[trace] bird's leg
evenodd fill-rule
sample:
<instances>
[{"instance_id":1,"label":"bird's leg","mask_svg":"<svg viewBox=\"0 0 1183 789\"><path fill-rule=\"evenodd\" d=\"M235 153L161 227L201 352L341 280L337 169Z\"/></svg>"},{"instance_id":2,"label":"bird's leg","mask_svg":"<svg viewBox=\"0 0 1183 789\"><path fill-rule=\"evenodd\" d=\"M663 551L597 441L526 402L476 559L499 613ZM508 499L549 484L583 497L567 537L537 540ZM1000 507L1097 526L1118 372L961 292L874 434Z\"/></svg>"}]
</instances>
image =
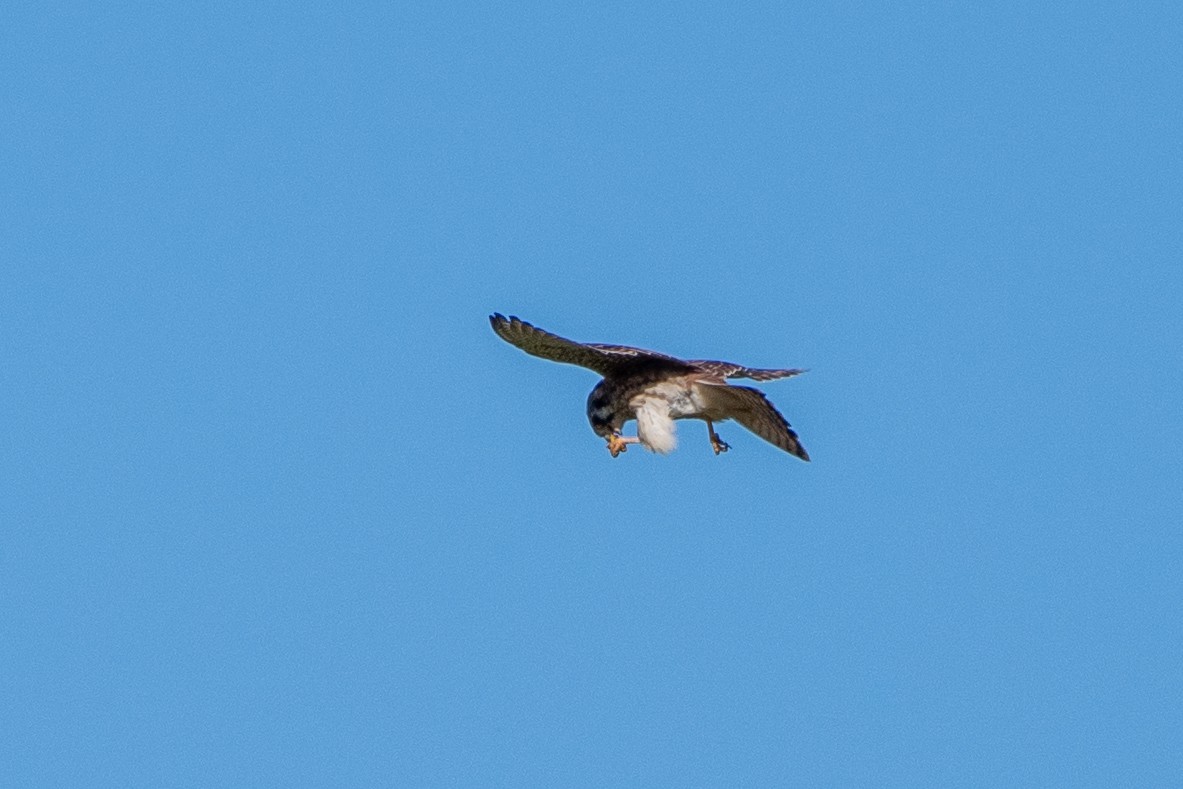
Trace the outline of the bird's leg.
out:
<instances>
[{"instance_id":1,"label":"bird's leg","mask_svg":"<svg viewBox=\"0 0 1183 789\"><path fill-rule=\"evenodd\" d=\"M614 433L607 439L609 452L614 458L627 450L627 444L639 442L639 438L631 436L623 436L618 433Z\"/></svg>"},{"instance_id":2,"label":"bird's leg","mask_svg":"<svg viewBox=\"0 0 1183 789\"><path fill-rule=\"evenodd\" d=\"M710 442L713 449L716 455L729 450L730 446L720 438L715 431L711 420L705 420L708 427Z\"/></svg>"}]
</instances>

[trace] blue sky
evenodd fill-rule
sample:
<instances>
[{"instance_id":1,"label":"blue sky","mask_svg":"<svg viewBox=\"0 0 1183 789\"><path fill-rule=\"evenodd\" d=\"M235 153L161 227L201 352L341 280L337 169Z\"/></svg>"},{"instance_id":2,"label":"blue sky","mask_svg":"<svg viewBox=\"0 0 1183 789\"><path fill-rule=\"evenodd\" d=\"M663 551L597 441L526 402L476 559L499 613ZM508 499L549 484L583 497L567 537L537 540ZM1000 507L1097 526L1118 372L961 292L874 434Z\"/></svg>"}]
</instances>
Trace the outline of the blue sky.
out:
<instances>
[{"instance_id":1,"label":"blue sky","mask_svg":"<svg viewBox=\"0 0 1183 789\"><path fill-rule=\"evenodd\" d=\"M1149 786L1175 784L1183 768L1182 697L1183 194L1180 11L1175 4L704 4L324 5L62 5L7 11L1 28L0 401L7 416L0 460L0 784L7 786ZM700 423L683 423L676 454L609 456L582 411L595 374L527 357L489 332L489 312L512 313L573 339L641 345L677 355L811 369L808 375L763 387L799 431L814 461L804 465L730 423L719 427L733 451L715 458Z\"/></svg>"}]
</instances>

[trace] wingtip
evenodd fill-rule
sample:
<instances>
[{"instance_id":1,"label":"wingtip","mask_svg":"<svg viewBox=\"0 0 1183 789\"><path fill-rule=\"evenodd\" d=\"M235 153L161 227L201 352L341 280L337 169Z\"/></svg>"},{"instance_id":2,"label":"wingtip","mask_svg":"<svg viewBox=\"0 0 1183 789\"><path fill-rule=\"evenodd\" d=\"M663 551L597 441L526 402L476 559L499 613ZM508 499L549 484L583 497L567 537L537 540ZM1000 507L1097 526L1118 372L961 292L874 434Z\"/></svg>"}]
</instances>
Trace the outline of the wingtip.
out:
<instances>
[{"instance_id":1,"label":"wingtip","mask_svg":"<svg viewBox=\"0 0 1183 789\"><path fill-rule=\"evenodd\" d=\"M513 342L510 337L526 331L532 331L536 328L514 315L507 316L495 311L489 317L491 326L495 333L503 338Z\"/></svg>"},{"instance_id":2,"label":"wingtip","mask_svg":"<svg viewBox=\"0 0 1183 789\"><path fill-rule=\"evenodd\" d=\"M521 319L515 315L506 316L497 311L489 316L490 322L494 329L499 331L504 330L508 330L519 331L523 329L535 329L533 325Z\"/></svg>"},{"instance_id":3,"label":"wingtip","mask_svg":"<svg viewBox=\"0 0 1183 789\"><path fill-rule=\"evenodd\" d=\"M810 456L800 441L796 432L790 429L791 441L788 448L789 453L797 457L804 462L811 462Z\"/></svg>"}]
</instances>

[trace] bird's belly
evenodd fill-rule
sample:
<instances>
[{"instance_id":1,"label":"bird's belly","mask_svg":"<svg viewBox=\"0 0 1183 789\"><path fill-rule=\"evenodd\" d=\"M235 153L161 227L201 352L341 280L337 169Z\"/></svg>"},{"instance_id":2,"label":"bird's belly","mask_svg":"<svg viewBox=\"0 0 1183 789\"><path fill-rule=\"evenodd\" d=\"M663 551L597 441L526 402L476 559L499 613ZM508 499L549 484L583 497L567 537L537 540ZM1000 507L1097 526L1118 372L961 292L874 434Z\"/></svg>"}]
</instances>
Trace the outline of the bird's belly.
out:
<instances>
[{"instance_id":1,"label":"bird's belly","mask_svg":"<svg viewBox=\"0 0 1183 789\"><path fill-rule=\"evenodd\" d=\"M634 411L641 407L652 408L663 404L668 411L669 418L680 419L698 416L706 409L701 397L694 387L676 381L666 381L649 387L631 400L630 405Z\"/></svg>"},{"instance_id":2,"label":"bird's belly","mask_svg":"<svg viewBox=\"0 0 1183 789\"><path fill-rule=\"evenodd\" d=\"M700 416L703 412L705 407L697 393L689 389L684 395L674 399L669 402L670 416L674 419L680 419Z\"/></svg>"}]
</instances>

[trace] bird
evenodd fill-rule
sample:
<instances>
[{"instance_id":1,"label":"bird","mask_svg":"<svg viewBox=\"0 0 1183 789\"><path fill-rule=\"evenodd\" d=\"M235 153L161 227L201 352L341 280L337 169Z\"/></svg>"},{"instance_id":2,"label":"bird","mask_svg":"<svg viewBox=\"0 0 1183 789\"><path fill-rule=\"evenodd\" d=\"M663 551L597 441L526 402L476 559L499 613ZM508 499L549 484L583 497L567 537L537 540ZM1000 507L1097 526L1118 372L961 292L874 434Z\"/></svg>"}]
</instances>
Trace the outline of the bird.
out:
<instances>
[{"instance_id":1,"label":"bird","mask_svg":"<svg viewBox=\"0 0 1183 789\"><path fill-rule=\"evenodd\" d=\"M675 420L692 418L706 421L710 445L716 456L731 449L715 431L714 423L732 419L766 441L806 462L811 459L788 422L758 388L728 384L727 379L742 378L763 382L800 375L804 369L759 369L723 361L687 360L631 346L576 342L543 330L516 317L494 313L488 317L493 330L500 338L530 355L557 362L582 366L603 376L587 397L586 414L594 432L607 441L607 447L613 459L626 451L631 443L663 455L675 450L677 444ZM635 419L637 436L622 435L624 423Z\"/></svg>"}]
</instances>

